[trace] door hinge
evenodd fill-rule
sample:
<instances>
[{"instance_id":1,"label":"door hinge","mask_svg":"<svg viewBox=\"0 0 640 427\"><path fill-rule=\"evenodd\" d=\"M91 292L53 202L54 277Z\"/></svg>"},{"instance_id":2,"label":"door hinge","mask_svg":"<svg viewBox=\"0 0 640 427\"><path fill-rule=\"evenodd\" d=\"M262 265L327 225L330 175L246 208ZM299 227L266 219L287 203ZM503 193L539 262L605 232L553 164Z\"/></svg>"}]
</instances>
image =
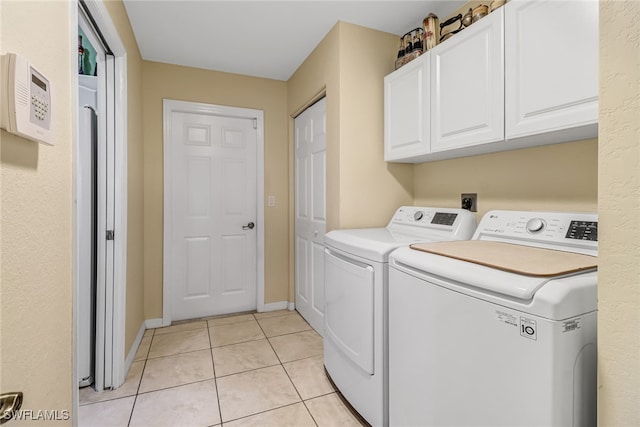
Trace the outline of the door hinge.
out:
<instances>
[{"instance_id":1,"label":"door hinge","mask_svg":"<svg viewBox=\"0 0 640 427\"><path fill-rule=\"evenodd\" d=\"M253 121L253 128L256 129L257 129L257 119L254 118Z\"/></svg>"},{"instance_id":2,"label":"door hinge","mask_svg":"<svg viewBox=\"0 0 640 427\"><path fill-rule=\"evenodd\" d=\"M106 233L106 240L114 240L114 230L107 230Z\"/></svg>"}]
</instances>

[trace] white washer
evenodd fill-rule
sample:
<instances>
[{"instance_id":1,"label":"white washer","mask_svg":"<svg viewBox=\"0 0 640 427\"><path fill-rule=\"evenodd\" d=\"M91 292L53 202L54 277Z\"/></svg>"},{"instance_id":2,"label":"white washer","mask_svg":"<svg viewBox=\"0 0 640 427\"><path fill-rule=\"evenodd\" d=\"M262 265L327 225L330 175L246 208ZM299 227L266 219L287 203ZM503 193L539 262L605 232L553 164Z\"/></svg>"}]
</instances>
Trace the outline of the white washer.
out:
<instances>
[{"instance_id":1,"label":"white washer","mask_svg":"<svg viewBox=\"0 0 640 427\"><path fill-rule=\"evenodd\" d=\"M537 427L596 426L596 364L597 274L595 267L564 275L543 277L519 274L498 268L461 260L402 247L390 255L389 264L389 362L390 424L396 426L524 426ZM548 266L559 258L566 259L567 252L597 257L597 215L591 214L491 211L483 217L472 240L483 240L542 248L539 266ZM523 248L497 244L511 249L500 256L511 264ZM456 249L487 245L467 242L451 244ZM598 258L572 257L586 259L596 265ZM479 256L487 259L486 251Z\"/></svg>"},{"instance_id":2,"label":"white washer","mask_svg":"<svg viewBox=\"0 0 640 427\"><path fill-rule=\"evenodd\" d=\"M473 234L476 224L475 216L466 210L406 206L398 209L386 228L335 230L325 234L325 321L324 364L330 378L355 410L373 426L388 426L387 347L387 301L388 255L396 248L418 242L469 239Z\"/></svg>"}]
</instances>

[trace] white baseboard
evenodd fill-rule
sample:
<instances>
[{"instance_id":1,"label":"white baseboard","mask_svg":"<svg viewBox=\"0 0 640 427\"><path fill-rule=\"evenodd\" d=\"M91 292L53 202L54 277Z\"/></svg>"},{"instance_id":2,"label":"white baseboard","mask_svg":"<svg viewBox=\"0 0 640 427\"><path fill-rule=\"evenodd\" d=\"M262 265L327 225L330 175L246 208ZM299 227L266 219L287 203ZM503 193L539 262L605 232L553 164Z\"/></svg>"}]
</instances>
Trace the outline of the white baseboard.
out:
<instances>
[{"instance_id":1,"label":"white baseboard","mask_svg":"<svg viewBox=\"0 0 640 427\"><path fill-rule=\"evenodd\" d=\"M272 311L283 310L288 309L289 304L288 301L279 301L281 302L268 303L264 304L263 308L257 311L261 312L267 312Z\"/></svg>"},{"instance_id":2,"label":"white baseboard","mask_svg":"<svg viewBox=\"0 0 640 427\"><path fill-rule=\"evenodd\" d=\"M127 355L125 362L125 373L124 377L126 377L132 364L146 329L146 322L143 322L131 347Z\"/></svg>"},{"instance_id":3,"label":"white baseboard","mask_svg":"<svg viewBox=\"0 0 640 427\"><path fill-rule=\"evenodd\" d=\"M149 319L145 320L145 325L146 329L153 329L163 327L163 319L161 318L157 318L155 319Z\"/></svg>"},{"instance_id":4,"label":"white baseboard","mask_svg":"<svg viewBox=\"0 0 640 427\"><path fill-rule=\"evenodd\" d=\"M293 302L289 302L288 305L288 310L293 311L295 310L295 303Z\"/></svg>"}]
</instances>

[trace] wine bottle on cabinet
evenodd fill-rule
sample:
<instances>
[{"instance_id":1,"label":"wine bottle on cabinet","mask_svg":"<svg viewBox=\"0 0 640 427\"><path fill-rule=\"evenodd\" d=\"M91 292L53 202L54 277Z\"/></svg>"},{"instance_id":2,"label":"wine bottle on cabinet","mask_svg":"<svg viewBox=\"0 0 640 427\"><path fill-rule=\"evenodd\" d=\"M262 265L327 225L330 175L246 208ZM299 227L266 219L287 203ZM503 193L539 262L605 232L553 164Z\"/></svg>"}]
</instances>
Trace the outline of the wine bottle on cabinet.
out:
<instances>
[{"instance_id":1,"label":"wine bottle on cabinet","mask_svg":"<svg viewBox=\"0 0 640 427\"><path fill-rule=\"evenodd\" d=\"M397 56L398 59L403 57L405 54L404 37L400 37L400 43Z\"/></svg>"},{"instance_id":2,"label":"wine bottle on cabinet","mask_svg":"<svg viewBox=\"0 0 640 427\"><path fill-rule=\"evenodd\" d=\"M421 54L423 50L422 36L420 35L418 30L414 30L413 39L413 46L414 50L420 51Z\"/></svg>"},{"instance_id":3,"label":"wine bottle on cabinet","mask_svg":"<svg viewBox=\"0 0 640 427\"><path fill-rule=\"evenodd\" d=\"M411 35L412 34L408 33L403 37L406 39L405 50L405 55L406 55L412 52L413 48L413 44L411 39Z\"/></svg>"}]
</instances>

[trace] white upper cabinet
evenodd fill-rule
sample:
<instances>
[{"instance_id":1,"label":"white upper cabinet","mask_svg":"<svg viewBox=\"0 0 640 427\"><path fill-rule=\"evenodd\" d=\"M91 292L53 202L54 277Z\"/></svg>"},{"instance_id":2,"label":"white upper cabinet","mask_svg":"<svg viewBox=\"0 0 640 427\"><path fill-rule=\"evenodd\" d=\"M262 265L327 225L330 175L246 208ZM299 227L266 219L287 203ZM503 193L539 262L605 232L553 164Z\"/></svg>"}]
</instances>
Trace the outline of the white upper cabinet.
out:
<instances>
[{"instance_id":1,"label":"white upper cabinet","mask_svg":"<svg viewBox=\"0 0 640 427\"><path fill-rule=\"evenodd\" d=\"M573 1L527 1L513 0L505 6L506 104L506 139L556 132L545 136L547 143L597 137L598 104L598 2L593 0Z\"/></svg>"},{"instance_id":2,"label":"white upper cabinet","mask_svg":"<svg viewBox=\"0 0 640 427\"><path fill-rule=\"evenodd\" d=\"M428 108L429 92L429 51L385 77L384 82L384 143L385 147L384 156L385 161L395 161L429 153L429 112Z\"/></svg>"},{"instance_id":3,"label":"white upper cabinet","mask_svg":"<svg viewBox=\"0 0 640 427\"><path fill-rule=\"evenodd\" d=\"M513 0L479 20L418 58L385 77L385 161L424 162L597 137L598 109L598 76L599 44L598 2L594 0Z\"/></svg>"},{"instance_id":4,"label":"white upper cabinet","mask_svg":"<svg viewBox=\"0 0 640 427\"><path fill-rule=\"evenodd\" d=\"M436 152L504 140L504 8L500 8L454 36L448 41L435 47L431 51L431 152Z\"/></svg>"}]
</instances>

